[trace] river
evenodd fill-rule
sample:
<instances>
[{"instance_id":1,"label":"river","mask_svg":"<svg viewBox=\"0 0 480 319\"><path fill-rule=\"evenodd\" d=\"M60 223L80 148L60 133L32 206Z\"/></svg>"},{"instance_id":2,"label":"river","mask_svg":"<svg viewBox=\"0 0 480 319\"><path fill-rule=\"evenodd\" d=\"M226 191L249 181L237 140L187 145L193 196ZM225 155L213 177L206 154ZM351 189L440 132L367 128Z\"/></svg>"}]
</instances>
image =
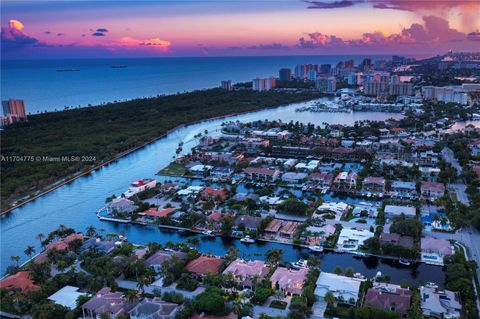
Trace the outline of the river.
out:
<instances>
[{"instance_id":1,"label":"river","mask_svg":"<svg viewBox=\"0 0 480 319\"><path fill-rule=\"evenodd\" d=\"M32 245L39 249L39 242L35 238L38 233L47 234L62 224L84 232L88 226L92 225L107 232L119 232L123 230L131 242L144 243L155 241L163 244L168 241L178 242L186 240L179 233L161 230L156 227L118 224L99 221L94 212L103 205L107 196L119 194L126 190L131 182L139 178L154 177L157 172L173 160L178 143L183 141L183 152L188 152L196 143L194 136L206 130L212 133L219 131L222 122L229 120L250 121L262 119L309 122L319 125L323 123L348 125L360 120L385 120L389 118L398 118L402 115L376 112L340 113L321 113L295 112L295 107L311 105L311 101L231 117L224 119L207 121L177 129L167 136L92 173L57 189L38 199L2 216L0 226L1 270L3 274L10 263L9 256L18 255L25 259L23 252L28 245ZM368 258L358 259L348 254L339 254L327 253L322 256L321 268L331 272L335 266L349 267L370 277L378 270L392 277L392 281L399 283L404 281L412 284L420 282L433 281L443 284L444 276L440 267L421 264L413 268L403 268L389 261L376 258ZM308 252L291 246L273 243L262 243L246 246L237 241L218 238L212 240L202 238L200 248L201 252L208 252L222 256L230 246L237 246L245 257L261 259L268 249L280 248L284 251L284 261L293 261L307 257Z\"/></svg>"}]
</instances>

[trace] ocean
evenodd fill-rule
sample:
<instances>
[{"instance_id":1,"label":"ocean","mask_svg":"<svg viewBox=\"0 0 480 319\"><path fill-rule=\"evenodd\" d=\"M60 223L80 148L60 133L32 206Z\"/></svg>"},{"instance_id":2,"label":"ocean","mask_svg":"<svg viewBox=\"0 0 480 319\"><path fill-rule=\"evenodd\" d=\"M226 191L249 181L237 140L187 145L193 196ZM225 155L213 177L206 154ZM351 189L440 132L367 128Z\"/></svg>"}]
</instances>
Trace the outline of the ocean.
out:
<instances>
[{"instance_id":1,"label":"ocean","mask_svg":"<svg viewBox=\"0 0 480 319\"><path fill-rule=\"evenodd\" d=\"M293 68L297 64L307 63L322 64L328 63L334 65L340 61L353 59L356 64L361 62L365 56L346 56L276 56L254 57L209 57L187 58L146 58L124 59L74 59L52 60L10 60L1 62L1 99L16 98L25 100L28 113L34 114L40 112L62 110L66 107L82 107L116 101L209 88L219 86L221 80L231 80L235 82L251 81L255 77L277 76L280 68ZM387 59L391 56L369 56L372 60ZM126 66L126 68L112 68L112 66ZM76 70L74 71L60 72L56 70Z\"/></svg>"}]
</instances>

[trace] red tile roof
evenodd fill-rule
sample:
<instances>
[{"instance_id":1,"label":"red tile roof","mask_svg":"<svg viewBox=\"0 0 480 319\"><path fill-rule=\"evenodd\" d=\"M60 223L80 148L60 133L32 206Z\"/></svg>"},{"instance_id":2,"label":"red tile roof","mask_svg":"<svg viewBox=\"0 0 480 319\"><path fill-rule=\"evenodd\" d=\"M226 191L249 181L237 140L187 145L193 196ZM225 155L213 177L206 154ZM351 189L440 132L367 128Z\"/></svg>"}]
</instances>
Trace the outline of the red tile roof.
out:
<instances>
[{"instance_id":1,"label":"red tile roof","mask_svg":"<svg viewBox=\"0 0 480 319\"><path fill-rule=\"evenodd\" d=\"M149 208L149 209L141 213L147 216L156 217L165 217L175 212L176 209L174 208L166 208L162 210L159 211L155 208Z\"/></svg>"},{"instance_id":2,"label":"red tile roof","mask_svg":"<svg viewBox=\"0 0 480 319\"><path fill-rule=\"evenodd\" d=\"M0 281L0 288L4 288L10 291L19 290L22 292L33 291L39 290L40 286L34 284L30 277L29 273L26 271L21 271L4 279Z\"/></svg>"},{"instance_id":3,"label":"red tile roof","mask_svg":"<svg viewBox=\"0 0 480 319\"><path fill-rule=\"evenodd\" d=\"M210 273L214 274L218 272L219 268L223 262L223 259L215 257L204 256L200 256L199 258L193 260L186 266L186 270L191 273L202 275L205 274Z\"/></svg>"}]
</instances>

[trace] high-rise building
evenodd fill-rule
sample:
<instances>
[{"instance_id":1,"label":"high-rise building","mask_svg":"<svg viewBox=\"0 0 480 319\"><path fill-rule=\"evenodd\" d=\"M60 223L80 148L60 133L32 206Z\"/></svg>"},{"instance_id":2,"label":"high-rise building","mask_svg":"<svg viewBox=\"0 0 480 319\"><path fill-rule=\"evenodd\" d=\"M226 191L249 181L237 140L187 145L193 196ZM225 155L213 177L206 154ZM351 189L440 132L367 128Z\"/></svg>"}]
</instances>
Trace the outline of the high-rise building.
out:
<instances>
[{"instance_id":1,"label":"high-rise building","mask_svg":"<svg viewBox=\"0 0 480 319\"><path fill-rule=\"evenodd\" d=\"M354 60L348 60L344 62L344 68L347 69L353 69L354 67Z\"/></svg>"},{"instance_id":2,"label":"high-rise building","mask_svg":"<svg viewBox=\"0 0 480 319\"><path fill-rule=\"evenodd\" d=\"M252 89L259 92L264 91L268 91L274 89L276 86L276 78L274 77L270 77L268 78L257 78L252 80Z\"/></svg>"},{"instance_id":3,"label":"high-rise building","mask_svg":"<svg viewBox=\"0 0 480 319\"><path fill-rule=\"evenodd\" d=\"M322 64L321 63L319 72L322 74L330 74L331 70L331 64Z\"/></svg>"},{"instance_id":4,"label":"high-rise building","mask_svg":"<svg viewBox=\"0 0 480 319\"><path fill-rule=\"evenodd\" d=\"M468 104L468 94L465 90L463 86L451 86L443 87L427 86L422 87L422 92L424 99L429 100L434 100L446 103L455 103L459 104L464 105Z\"/></svg>"},{"instance_id":5,"label":"high-rise building","mask_svg":"<svg viewBox=\"0 0 480 319\"><path fill-rule=\"evenodd\" d=\"M347 77L347 83L350 85L361 85L363 82L363 74L361 73L349 73Z\"/></svg>"},{"instance_id":6,"label":"high-rise building","mask_svg":"<svg viewBox=\"0 0 480 319\"><path fill-rule=\"evenodd\" d=\"M412 83L403 83L400 82L396 83L390 83L388 90L388 94L391 96L408 96L413 95L413 87Z\"/></svg>"},{"instance_id":7,"label":"high-rise building","mask_svg":"<svg viewBox=\"0 0 480 319\"><path fill-rule=\"evenodd\" d=\"M298 79L305 79L306 77L306 68L304 64L299 64L301 65L296 65L294 71L294 77Z\"/></svg>"},{"instance_id":8,"label":"high-rise building","mask_svg":"<svg viewBox=\"0 0 480 319\"><path fill-rule=\"evenodd\" d=\"M376 60L374 63L374 69L377 70L385 70L387 64L385 60Z\"/></svg>"},{"instance_id":9,"label":"high-rise building","mask_svg":"<svg viewBox=\"0 0 480 319\"><path fill-rule=\"evenodd\" d=\"M308 80L313 81L315 81L317 78L317 71L316 71L313 69L312 69L308 71Z\"/></svg>"},{"instance_id":10,"label":"high-rise building","mask_svg":"<svg viewBox=\"0 0 480 319\"><path fill-rule=\"evenodd\" d=\"M14 99L11 99L3 101L2 102L3 111L4 115L12 115L20 119L26 119L27 117L26 113L24 100Z\"/></svg>"},{"instance_id":11,"label":"high-rise building","mask_svg":"<svg viewBox=\"0 0 480 319\"><path fill-rule=\"evenodd\" d=\"M336 78L334 77L324 77L317 79L315 82L316 88L321 92L328 93L332 93L336 91Z\"/></svg>"},{"instance_id":12,"label":"high-rise building","mask_svg":"<svg viewBox=\"0 0 480 319\"><path fill-rule=\"evenodd\" d=\"M223 80L225 81L221 81L221 88L226 90L231 91L233 89L232 82L231 80Z\"/></svg>"},{"instance_id":13,"label":"high-rise building","mask_svg":"<svg viewBox=\"0 0 480 319\"><path fill-rule=\"evenodd\" d=\"M363 83L363 91L365 95L374 96L378 96L387 95L388 91L388 82L372 81L367 81Z\"/></svg>"},{"instance_id":14,"label":"high-rise building","mask_svg":"<svg viewBox=\"0 0 480 319\"><path fill-rule=\"evenodd\" d=\"M279 80L286 81L292 80L291 79L292 74L291 69L287 68L283 68L279 70Z\"/></svg>"}]
</instances>

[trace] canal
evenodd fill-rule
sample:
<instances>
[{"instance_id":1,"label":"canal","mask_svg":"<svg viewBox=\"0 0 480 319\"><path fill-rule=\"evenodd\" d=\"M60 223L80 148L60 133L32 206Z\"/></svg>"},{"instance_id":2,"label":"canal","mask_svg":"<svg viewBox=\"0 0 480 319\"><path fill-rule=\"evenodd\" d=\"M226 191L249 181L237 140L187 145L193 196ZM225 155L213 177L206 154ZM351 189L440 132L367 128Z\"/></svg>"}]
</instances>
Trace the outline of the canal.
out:
<instances>
[{"instance_id":1,"label":"canal","mask_svg":"<svg viewBox=\"0 0 480 319\"><path fill-rule=\"evenodd\" d=\"M389 118L399 118L403 115L378 112L346 113L321 113L295 112L296 107L311 105L314 101L310 101L231 117L221 120L208 121L184 127L174 131L164 138L88 175L60 188L1 217L0 230L1 270L3 274L10 263L10 256L17 255L26 260L23 252L27 246L32 245L39 251L39 242L35 238L38 233L47 234L62 224L83 232L90 224L107 232L119 232L124 231L131 242L144 243L155 241L160 243L185 241L185 237L175 232L160 230L154 227L131 225L122 225L99 221L94 212L103 205L107 197L113 194L119 195L126 190L131 182L139 178L154 177L157 172L171 162L175 156L175 151L179 143L183 141L183 152L188 152L197 142L194 136L205 131L218 132L222 122L229 120L250 121L267 119L272 120L279 119L287 122L291 120L320 125L324 123L349 125L360 120L385 120ZM392 262L375 258L358 259L348 254L335 254L327 253L322 256L321 268L331 272L337 265L343 268L352 267L356 272L360 272L369 277L375 275L377 269L384 274L392 277L392 281L399 283L403 282L414 283L432 281L442 284L444 280L442 268L421 264L413 268L403 268ZM307 251L290 246L273 243L263 243L246 246L237 241L218 238L211 240L202 239L200 250L222 256L230 246L237 246L246 258L262 258L267 249L278 248L283 249L285 261L295 261L309 256Z\"/></svg>"}]
</instances>

